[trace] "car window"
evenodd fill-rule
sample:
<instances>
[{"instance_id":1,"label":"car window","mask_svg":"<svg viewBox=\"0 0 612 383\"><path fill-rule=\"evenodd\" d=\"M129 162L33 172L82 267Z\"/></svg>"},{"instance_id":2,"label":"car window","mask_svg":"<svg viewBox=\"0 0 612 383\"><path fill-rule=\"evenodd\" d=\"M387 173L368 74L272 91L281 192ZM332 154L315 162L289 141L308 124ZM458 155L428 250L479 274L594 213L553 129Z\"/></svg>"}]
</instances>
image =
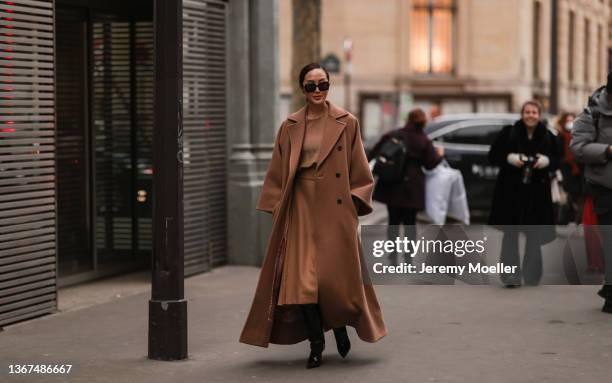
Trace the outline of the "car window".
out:
<instances>
[{"instance_id":1,"label":"car window","mask_svg":"<svg viewBox=\"0 0 612 383\"><path fill-rule=\"evenodd\" d=\"M463 121L464 120L449 120L447 121L435 122L427 124L424 130L426 134L430 134L440 129L450 125L456 123Z\"/></svg>"},{"instance_id":2,"label":"car window","mask_svg":"<svg viewBox=\"0 0 612 383\"><path fill-rule=\"evenodd\" d=\"M457 129L447 133L440 137L441 141L452 143L464 144L468 144L491 145L498 134L503 128L503 124L493 124L489 125L480 125L468 126Z\"/></svg>"}]
</instances>

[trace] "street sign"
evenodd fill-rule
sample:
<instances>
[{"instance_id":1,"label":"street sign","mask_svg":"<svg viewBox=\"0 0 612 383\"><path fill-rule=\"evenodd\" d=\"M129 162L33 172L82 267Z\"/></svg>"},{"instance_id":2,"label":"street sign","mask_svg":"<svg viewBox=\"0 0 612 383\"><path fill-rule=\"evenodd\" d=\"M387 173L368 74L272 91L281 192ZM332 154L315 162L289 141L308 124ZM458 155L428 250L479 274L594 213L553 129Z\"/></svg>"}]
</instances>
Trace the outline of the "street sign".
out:
<instances>
[{"instance_id":1,"label":"street sign","mask_svg":"<svg viewBox=\"0 0 612 383\"><path fill-rule=\"evenodd\" d=\"M330 73L336 74L340 72L340 61L338 57L332 53L330 53L321 61L321 65Z\"/></svg>"}]
</instances>

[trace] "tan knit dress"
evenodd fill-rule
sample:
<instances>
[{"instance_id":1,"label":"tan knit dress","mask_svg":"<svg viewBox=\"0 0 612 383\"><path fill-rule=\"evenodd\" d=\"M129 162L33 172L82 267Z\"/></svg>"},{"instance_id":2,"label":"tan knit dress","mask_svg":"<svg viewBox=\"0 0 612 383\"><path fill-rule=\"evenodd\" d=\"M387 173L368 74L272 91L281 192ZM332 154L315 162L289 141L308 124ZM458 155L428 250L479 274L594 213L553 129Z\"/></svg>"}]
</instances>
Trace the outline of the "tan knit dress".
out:
<instances>
[{"instance_id":1,"label":"tan knit dress","mask_svg":"<svg viewBox=\"0 0 612 383\"><path fill-rule=\"evenodd\" d=\"M286 253L285 253L278 305L318 303L317 256L315 248L315 241L313 237L315 220L311 216L316 200L315 187L317 159L319 152L319 148L325 125L327 109L323 115L308 117L298 170L296 176L289 215Z\"/></svg>"}]
</instances>

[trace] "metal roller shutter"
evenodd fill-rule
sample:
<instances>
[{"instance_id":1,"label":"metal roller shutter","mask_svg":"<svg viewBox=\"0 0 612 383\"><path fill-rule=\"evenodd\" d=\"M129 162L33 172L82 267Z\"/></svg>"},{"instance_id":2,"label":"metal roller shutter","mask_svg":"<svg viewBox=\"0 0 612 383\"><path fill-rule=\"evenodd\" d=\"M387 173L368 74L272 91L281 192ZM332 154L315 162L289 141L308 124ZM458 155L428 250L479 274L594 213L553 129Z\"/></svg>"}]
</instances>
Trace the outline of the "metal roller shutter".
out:
<instances>
[{"instance_id":1,"label":"metal roller shutter","mask_svg":"<svg viewBox=\"0 0 612 383\"><path fill-rule=\"evenodd\" d=\"M139 202L137 206L137 249L148 254L152 252L152 179L153 115L154 71L154 38L153 23L149 21L134 21L133 26L133 37L135 45L134 59L135 83L134 95L135 101L135 119L134 123L136 136L138 169L137 182L137 198Z\"/></svg>"},{"instance_id":2,"label":"metal roller shutter","mask_svg":"<svg viewBox=\"0 0 612 383\"><path fill-rule=\"evenodd\" d=\"M131 130L131 108L130 23L112 15L96 14L92 25L93 51L93 71L92 76L93 98L92 102L95 157L95 180L96 222L95 231L97 256L100 263L109 263L116 259L129 257L132 253L132 206L134 202L131 181L133 174L131 170L132 149Z\"/></svg>"},{"instance_id":3,"label":"metal roller shutter","mask_svg":"<svg viewBox=\"0 0 612 383\"><path fill-rule=\"evenodd\" d=\"M208 270L212 267L226 262L227 245L226 222L226 89L226 49L227 1L209 1L183 0L183 71L184 185L184 238L185 276Z\"/></svg>"},{"instance_id":4,"label":"metal roller shutter","mask_svg":"<svg viewBox=\"0 0 612 383\"><path fill-rule=\"evenodd\" d=\"M100 265L139 262L151 251L152 229L151 208L153 108L153 25L151 21L136 21L108 14L96 13L92 28L93 48L93 112L95 161L96 241L97 259Z\"/></svg>"},{"instance_id":5,"label":"metal roller shutter","mask_svg":"<svg viewBox=\"0 0 612 383\"><path fill-rule=\"evenodd\" d=\"M58 243L57 247L58 261L58 275L59 279L67 275L92 268L91 250L89 185L87 181L89 162L87 147L87 79L86 58L87 54L86 37L86 12L81 9L69 9L57 7L55 15L56 19L56 133L57 201Z\"/></svg>"},{"instance_id":6,"label":"metal roller shutter","mask_svg":"<svg viewBox=\"0 0 612 383\"><path fill-rule=\"evenodd\" d=\"M53 0L22 0L0 1L0 326L52 312L56 309L56 237L55 168L54 41Z\"/></svg>"}]
</instances>

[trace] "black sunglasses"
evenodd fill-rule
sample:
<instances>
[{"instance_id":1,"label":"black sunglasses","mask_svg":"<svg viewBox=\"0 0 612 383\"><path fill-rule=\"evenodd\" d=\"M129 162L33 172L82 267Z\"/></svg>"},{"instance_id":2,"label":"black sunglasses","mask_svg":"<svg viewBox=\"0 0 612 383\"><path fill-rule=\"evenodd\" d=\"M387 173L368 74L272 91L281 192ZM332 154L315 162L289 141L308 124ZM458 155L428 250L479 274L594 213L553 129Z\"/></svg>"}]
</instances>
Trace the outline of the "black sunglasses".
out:
<instances>
[{"instance_id":1,"label":"black sunglasses","mask_svg":"<svg viewBox=\"0 0 612 383\"><path fill-rule=\"evenodd\" d=\"M330 86L330 83L326 81L322 82L321 81L318 85L313 83L308 83L304 85L304 90L309 93L315 92L317 88L317 86L319 90L323 92L328 90Z\"/></svg>"}]
</instances>

